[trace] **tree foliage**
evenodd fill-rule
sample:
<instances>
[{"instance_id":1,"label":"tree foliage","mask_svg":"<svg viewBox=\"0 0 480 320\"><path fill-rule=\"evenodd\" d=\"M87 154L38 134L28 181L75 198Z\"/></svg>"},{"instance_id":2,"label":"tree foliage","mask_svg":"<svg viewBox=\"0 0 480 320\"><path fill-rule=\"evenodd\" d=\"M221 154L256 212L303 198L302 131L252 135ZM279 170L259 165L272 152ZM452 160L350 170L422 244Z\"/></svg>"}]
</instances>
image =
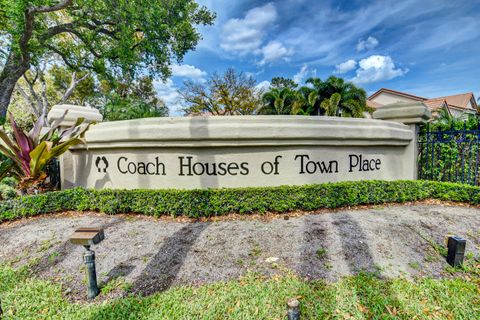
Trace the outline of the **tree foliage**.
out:
<instances>
[{"instance_id":1,"label":"tree foliage","mask_svg":"<svg viewBox=\"0 0 480 320\"><path fill-rule=\"evenodd\" d=\"M185 103L184 111L186 115L244 115L253 114L260 104L260 96L259 91L256 87L256 81L252 78L247 76L243 73L237 73L234 69L230 68L220 75L216 73L209 77L207 81L203 83L200 82L186 81L180 93Z\"/></svg>"},{"instance_id":2,"label":"tree foliage","mask_svg":"<svg viewBox=\"0 0 480 320\"><path fill-rule=\"evenodd\" d=\"M10 108L20 126L26 128L33 126L32 120L46 115L47 111L55 104L71 103L77 105L89 105L99 109L107 121L123 120L152 117L168 116L168 109L160 98L156 96L152 78L146 76L136 79L128 77L120 79L109 78L99 79L86 72L71 72L65 67L55 64L46 70L33 68L27 72L17 84L16 89ZM22 108L22 104L26 104L27 108Z\"/></svg>"},{"instance_id":3,"label":"tree foliage","mask_svg":"<svg viewBox=\"0 0 480 320\"><path fill-rule=\"evenodd\" d=\"M257 113L264 115L287 115L292 114L292 109L294 104L296 100L296 92L291 89L287 87L274 87L269 91L265 93L262 97L262 105L259 109Z\"/></svg>"},{"instance_id":4,"label":"tree foliage","mask_svg":"<svg viewBox=\"0 0 480 320\"><path fill-rule=\"evenodd\" d=\"M67 102L78 105L85 105L92 101L95 94L96 86L95 79L93 75L87 72L73 72L61 65L54 64L48 72L49 80L47 83L47 91L48 95L53 97L55 104L63 103Z\"/></svg>"},{"instance_id":5,"label":"tree foliage","mask_svg":"<svg viewBox=\"0 0 480 320\"><path fill-rule=\"evenodd\" d=\"M311 78L306 81L307 85L297 89L292 84L292 80L279 77L272 79L272 88L262 96L263 106L259 109L259 113L266 114L288 114L311 115L343 116L346 117L363 117L363 113L370 110L366 104L366 93L363 89L356 87L352 82L346 82L342 79L331 75L327 80L323 81L318 78ZM274 101L278 101L276 108Z\"/></svg>"},{"instance_id":6,"label":"tree foliage","mask_svg":"<svg viewBox=\"0 0 480 320\"><path fill-rule=\"evenodd\" d=\"M71 104L84 105L92 100L95 95L95 80L88 72L71 72L65 67L55 64L49 66L50 61L45 59L40 66L34 66L23 75L21 79L17 82L11 104L9 109L15 109L14 106L23 105L28 107L21 118L33 115L35 119L46 116L51 107L56 104L73 103Z\"/></svg>"},{"instance_id":7,"label":"tree foliage","mask_svg":"<svg viewBox=\"0 0 480 320\"><path fill-rule=\"evenodd\" d=\"M99 94L104 102L97 101L103 105L100 108L105 120L110 121L125 120L143 118L168 116L169 110L163 101L157 96L154 88L152 79L149 77L143 77L137 80L130 79L119 81L102 81Z\"/></svg>"},{"instance_id":8,"label":"tree foliage","mask_svg":"<svg viewBox=\"0 0 480 320\"><path fill-rule=\"evenodd\" d=\"M97 74L108 75L128 74L134 77L145 70L154 75L158 75L164 79L170 75L170 65L173 58L179 62L188 51L194 49L201 37L195 26L213 23L214 14L192 0L159 1L141 0L134 1L126 0L20 0L12 1L0 0L0 48L3 64L0 73L0 116L5 116L15 84L32 65L36 65L43 57L54 54L60 57L64 64L74 71L90 70Z\"/></svg>"},{"instance_id":9,"label":"tree foliage","mask_svg":"<svg viewBox=\"0 0 480 320\"><path fill-rule=\"evenodd\" d=\"M271 79L271 88L275 88L280 89L287 88L293 90L295 90L298 86L298 85L294 80L282 77L275 77Z\"/></svg>"},{"instance_id":10,"label":"tree foliage","mask_svg":"<svg viewBox=\"0 0 480 320\"><path fill-rule=\"evenodd\" d=\"M364 112L368 110L366 103L367 94L364 90L355 86L352 82L345 82L342 78L331 76L324 81L318 78L311 78L307 80L307 83L311 85L310 90L307 89L309 105L313 108L315 114L322 115L326 112L325 108L322 108L322 102L327 99L331 99L332 95L337 93L341 96L339 98L337 112L334 114L349 117L362 117Z\"/></svg>"},{"instance_id":11,"label":"tree foliage","mask_svg":"<svg viewBox=\"0 0 480 320\"><path fill-rule=\"evenodd\" d=\"M328 116L336 116L338 112L340 100L341 100L341 96L339 93L335 93L328 99L324 99L321 103L321 105L320 105L323 110L325 115Z\"/></svg>"}]
</instances>

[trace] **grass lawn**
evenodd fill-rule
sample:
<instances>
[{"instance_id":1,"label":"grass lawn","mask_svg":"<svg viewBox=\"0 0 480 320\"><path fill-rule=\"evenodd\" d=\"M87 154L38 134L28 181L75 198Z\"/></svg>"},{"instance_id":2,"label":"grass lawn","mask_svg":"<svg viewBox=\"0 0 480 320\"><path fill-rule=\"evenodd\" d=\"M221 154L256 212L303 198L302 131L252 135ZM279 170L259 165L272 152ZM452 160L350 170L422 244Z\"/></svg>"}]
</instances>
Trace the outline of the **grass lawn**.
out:
<instances>
[{"instance_id":1,"label":"grass lawn","mask_svg":"<svg viewBox=\"0 0 480 320\"><path fill-rule=\"evenodd\" d=\"M391 280L381 279L372 274L361 274L347 278L335 283L326 283L322 281L306 281L286 272L281 276L268 279L256 274L251 274L239 280L206 285L198 287L176 287L148 297L131 296L101 303L73 304L63 297L62 292L66 289L52 282L32 277L28 266L18 269L14 269L6 265L0 266L0 297L4 313L5 319L241 319L285 319L285 302L287 298L299 297L301 304L302 319L480 319L480 263L471 257L462 269L450 269L452 279L424 279L408 280L400 278Z\"/></svg>"}]
</instances>

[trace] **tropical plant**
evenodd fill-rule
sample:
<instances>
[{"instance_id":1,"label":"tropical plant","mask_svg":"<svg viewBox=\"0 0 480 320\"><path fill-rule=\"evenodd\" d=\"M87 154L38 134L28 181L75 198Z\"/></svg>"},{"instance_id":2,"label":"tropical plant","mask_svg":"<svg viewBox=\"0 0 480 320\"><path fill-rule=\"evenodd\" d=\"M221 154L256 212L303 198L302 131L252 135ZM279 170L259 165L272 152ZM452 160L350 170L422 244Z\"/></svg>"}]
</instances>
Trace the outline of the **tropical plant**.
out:
<instances>
[{"instance_id":1,"label":"tropical plant","mask_svg":"<svg viewBox=\"0 0 480 320\"><path fill-rule=\"evenodd\" d=\"M334 93L329 99L324 99L321 103L321 107L324 111L326 116L335 116L338 114L339 104L341 97L342 96L338 93Z\"/></svg>"},{"instance_id":2,"label":"tropical plant","mask_svg":"<svg viewBox=\"0 0 480 320\"><path fill-rule=\"evenodd\" d=\"M110 121L125 120L154 117L161 117L168 116L169 111L163 100L158 97L153 84L153 79L149 77L143 77L138 79L125 78L121 80L117 79L102 80L100 85L97 104L105 120Z\"/></svg>"},{"instance_id":3,"label":"tropical plant","mask_svg":"<svg viewBox=\"0 0 480 320\"><path fill-rule=\"evenodd\" d=\"M159 117L168 117L169 111L164 102L159 99L154 102L156 103L148 103L144 101L139 101L132 98L128 99L124 99L117 97L110 97L111 101L101 110L105 121L114 121L146 118Z\"/></svg>"},{"instance_id":4,"label":"tropical plant","mask_svg":"<svg viewBox=\"0 0 480 320\"><path fill-rule=\"evenodd\" d=\"M307 85L298 90L306 103L301 104L304 112L309 106L312 111L311 115L323 115L325 112L321 105L323 101L331 98L333 94L337 93L340 95L340 99L338 103L338 113L334 114L348 117L363 117L363 113L368 110L366 103L366 93L363 89L356 87L353 83L344 81L344 79L333 76L330 76L325 82L318 78L310 78L306 81Z\"/></svg>"},{"instance_id":5,"label":"tropical plant","mask_svg":"<svg viewBox=\"0 0 480 320\"><path fill-rule=\"evenodd\" d=\"M455 116L451 114L448 108L442 107L444 108L439 109L432 122L437 129L443 130L453 128L455 127L455 124L460 123L463 127L463 120L461 117Z\"/></svg>"},{"instance_id":6,"label":"tropical plant","mask_svg":"<svg viewBox=\"0 0 480 320\"><path fill-rule=\"evenodd\" d=\"M257 114L266 115L287 115L292 113L293 104L294 104L297 98L296 96L296 92L287 87L283 87L281 88L274 88L267 92L262 96L262 103L261 107L257 110Z\"/></svg>"},{"instance_id":7,"label":"tropical plant","mask_svg":"<svg viewBox=\"0 0 480 320\"><path fill-rule=\"evenodd\" d=\"M315 114L315 103L311 104L311 102L309 99L314 90L311 87L304 86L300 88L295 92L295 100L292 106L292 114L299 115L306 115L306 116ZM312 97L313 100L313 94Z\"/></svg>"},{"instance_id":8,"label":"tropical plant","mask_svg":"<svg viewBox=\"0 0 480 320\"><path fill-rule=\"evenodd\" d=\"M79 118L74 125L66 129L60 129L60 124L65 118L67 111L62 116L52 123L46 132L42 129L46 128L45 117L39 117L33 128L28 133L19 128L11 113L7 113L12 129L12 138L2 129L0 129L0 138L4 144L0 144L0 151L7 159L3 161L0 167L0 180L8 174L15 177L19 180L18 188L21 193L35 193L44 189L48 189L48 185L46 169L47 165L55 158L61 155L71 147L83 142L83 135L92 123L84 123L84 118Z\"/></svg>"}]
</instances>

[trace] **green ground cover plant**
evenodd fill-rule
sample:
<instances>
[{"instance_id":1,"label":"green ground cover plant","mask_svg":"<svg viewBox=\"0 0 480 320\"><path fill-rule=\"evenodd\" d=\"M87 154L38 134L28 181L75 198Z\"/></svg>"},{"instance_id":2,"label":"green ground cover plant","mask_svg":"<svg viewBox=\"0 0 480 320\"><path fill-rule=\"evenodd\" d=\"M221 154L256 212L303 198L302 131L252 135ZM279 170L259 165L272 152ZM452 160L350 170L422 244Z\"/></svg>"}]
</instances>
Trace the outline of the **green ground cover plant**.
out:
<instances>
[{"instance_id":1,"label":"green ground cover plant","mask_svg":"<svg viewBox=\"0 0 480 320\"><path fill-rule=\"evenodd\" d=\"M280 274L270 277L251 272L240 279L197 286L178 286L146 297L131 293L128 289L129 285L121 280L104 287L100 296L94 303L76 303L69 301L65 293L69 289L51 280L38 278L33 272L35 260L19 268L13 268L12 264L0 263L0 299L5 319L284 319L286 314L285 302L288 298L297 297L301 303L302 319L478 319L480 315L480 260L470 255L462 268L445 267L445 271L449 276L444 279L418 278L410 279L402 278L386 279L375 273L361 273L332 283L321 280L307 281L286 270L281 270ZM22 197L0 202L0 220L5 220L45 213L69 210L96 210L110 214L129 212L153 215L167 214L193 216L208 216L239 212L243 213L272 211L309 210L366 204L420 200L430 198L480 204L480 188L467 185L426 181L359 181L300 186L261 188L195 190L94 190L76 189ZM102 301L102 295L107 295L113 286L125 287L125 297ZM322 253L320 247L317 256Z\"/></svg>"},{"instance_id":2,"label":"green ground cover plant","mask_svg":"<svg viewBox=\"0 0 480 320\"><path fill-rule=\"evenodd\" d=\"M313 185L252 188L237 188L194 190L95 190L78 188L29 196L24 196L0 202L0 222L25 217L65 211L96 211L108 214L133 213L155 216L165 215L195 217L206 217L237 213L242 214L272 212L286 212L296 210L309 211L324 208L334 208L358 205L413 201L428 199L435 199L480 204L480 188L468 185L443 182L413 181L364 181L329 183Z\"/></svg>"},{"instance_id":3,"label":"green ground cover plant","mask_svg":"<svg viewBox=\"0 0 480 320\"><path fill-rule=\"evenodd\" d=\"M125 297L99 303L79 304L70 302L61 294L66 290L61 285L34 277L29 272L28 266L15 270L8 266L0 266L0 293L5 319L262 319L285 319L286 311L285 303L287 298L298 297L301 304L302 319L478 319L480 315L480 302L478 265L474 271L467 268L451 270L458 275L451 279L422 279L408 280L404 278L382 279L376 275L363 273L345 278L335 283L328 283L324 281L307 281L287 272L282 275L269 278L251 273L241 279L199 286L185 286L177 287L146 297L130 294ZM479 263L472 260L472 266Z\"/></svg>"}]
</instances>

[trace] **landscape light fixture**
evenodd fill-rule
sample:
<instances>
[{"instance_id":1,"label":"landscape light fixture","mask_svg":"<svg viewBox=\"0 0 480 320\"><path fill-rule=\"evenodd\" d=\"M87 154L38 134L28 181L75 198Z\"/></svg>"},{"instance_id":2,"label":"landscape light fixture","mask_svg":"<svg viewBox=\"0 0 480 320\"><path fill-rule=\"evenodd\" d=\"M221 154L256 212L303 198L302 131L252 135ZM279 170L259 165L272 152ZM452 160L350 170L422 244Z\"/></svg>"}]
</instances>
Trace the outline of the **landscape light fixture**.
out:
<instances>
[{"instance_id":1,"label":"landscape light fixture","mask_svg":"<svg viewBox=\"0 0 480 320\"><path fill-rule=\"evenodd\" d=\"M460 237L456 236L450 236L448 239L448 248L447 261L451 266L456 267L461 266L463 263L465 251L466 244L466 240Z\"/></svg>"},{"instance_id":2,"label":"landscape light fixture","mask_svg":"<svg viewBox=\"0 0 480 320\"><path fill-rule=\"evenodd\" d=\"M81 245L85 247L86 251L83 257L84 262L87 268L87 296L89 300L94 299L99 293L97 282L95 263L95 252L89 249L91 246L99 243L105 238L103 229L86 227L84 228L80 228L75 231L70 238L70 242L77 245Z\"/></svg>"},{"instance_id":3,"label":"landscape light fixture","mask_svg":"<svg viewBox=\"0 0 480 320\"><path fill-rule=\"evenodd\" d=\"M288 299L287 304L287 319L290 320L300 320L300 314L299 303L298 299L294 298L290 298L292 299Z\"/></svg>"}]
</instances>

